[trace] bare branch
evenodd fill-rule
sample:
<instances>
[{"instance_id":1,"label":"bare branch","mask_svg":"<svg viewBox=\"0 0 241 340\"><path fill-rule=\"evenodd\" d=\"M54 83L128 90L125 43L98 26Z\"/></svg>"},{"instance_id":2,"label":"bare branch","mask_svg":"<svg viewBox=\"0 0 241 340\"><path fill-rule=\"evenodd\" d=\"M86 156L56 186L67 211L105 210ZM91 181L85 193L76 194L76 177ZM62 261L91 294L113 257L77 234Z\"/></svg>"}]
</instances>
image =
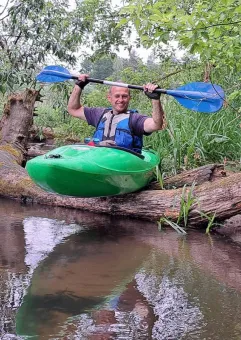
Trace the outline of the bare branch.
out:
<instances>
[{"instance_id":1,"label":"bare branch","mask_svg":"<svg viewBox=\"0 0 241 340\"><path fill-rule=\"evenodd\" d=\"M2 18L0 18L0 21L2 21L10 15L8 14L10 13L6 14L6 16Z\"/></svg>"},{"instance_id":2,"label":"bare branch","mask_svg":"<svg viewBox=\"0 0 241 340\"><path fill-rule=\"evenodd\" d=\"M14 45L16 45L22 34L22 31L20 31L20 32L15 41L14 40Z\"/></svg>"},{"instance_id":3,"label":"bare branch","mask_svg":"<svg viewBox=\"0 0 241 340\"><path fill-rule=\"evenodd\" d=\"M0 16L5 12L6 8L7 8L10 1L11 0L7 0L7 1L4 8L3 9L1 13L0 11ZM2 20L5 18L1 19Z\"/></svg>"}]
</instances>

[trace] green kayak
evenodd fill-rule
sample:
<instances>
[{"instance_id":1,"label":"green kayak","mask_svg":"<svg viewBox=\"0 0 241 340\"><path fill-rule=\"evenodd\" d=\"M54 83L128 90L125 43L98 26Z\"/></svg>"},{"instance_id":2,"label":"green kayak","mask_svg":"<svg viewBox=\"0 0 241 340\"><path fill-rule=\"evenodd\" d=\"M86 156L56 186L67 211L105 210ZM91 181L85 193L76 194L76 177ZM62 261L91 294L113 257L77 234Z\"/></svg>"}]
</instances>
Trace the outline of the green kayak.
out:
<instances>
[{"instance_id":1,"label":"green kayak","mask_svg":"<svg viewBox=\"0 0 241 340\"><path fill-rule=\"evenodd\" d=\"M129 150L117 147L113 147L91 146L83 144L76 144L59 147L41 156L39 156L27 162L26 168L30 176L36 184L47 191L64 195L82 197L94 197L118 195L136 191L146 186L153 178L155 173L155 169L160 160L158 155L153 151L148 150L143 150L141 155Z\"/></svg>"}]
</instances>

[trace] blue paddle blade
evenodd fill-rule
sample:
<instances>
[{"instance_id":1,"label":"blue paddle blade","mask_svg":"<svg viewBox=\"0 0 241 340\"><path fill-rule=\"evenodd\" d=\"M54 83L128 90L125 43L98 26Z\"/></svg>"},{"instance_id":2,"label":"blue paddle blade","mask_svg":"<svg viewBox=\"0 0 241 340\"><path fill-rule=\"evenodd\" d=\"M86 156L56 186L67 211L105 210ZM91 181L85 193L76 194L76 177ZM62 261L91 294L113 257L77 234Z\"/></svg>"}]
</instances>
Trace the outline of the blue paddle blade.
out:
<instances>
[{"instance_id":1,"label":"blue paddle blade","mask_svg":"<svg viewBox=\"0 0 241 340\"><path fill-rule=\"evenodd\" d=\"M193 82L180 87L174 90L167 90L166 93L173 96L180 104L189 109L192 110L205 113L213 113L221 109L223 105L225 99L225 95L223 90L220 86L209 83L197 82Z\"/></svg>"},{"instance_id":2,"label":"blue paddle blade","mask_svg":"<svg viewBox=\"0 0 241 340\"><path fill-rule=\"evenodd\" d=\"M46 66L36 77L37 81L44 83L52 83L63 82L67 80L68 79L72 79L73 77L68 70L61 66Z\"/></svg>"}]
</instances>

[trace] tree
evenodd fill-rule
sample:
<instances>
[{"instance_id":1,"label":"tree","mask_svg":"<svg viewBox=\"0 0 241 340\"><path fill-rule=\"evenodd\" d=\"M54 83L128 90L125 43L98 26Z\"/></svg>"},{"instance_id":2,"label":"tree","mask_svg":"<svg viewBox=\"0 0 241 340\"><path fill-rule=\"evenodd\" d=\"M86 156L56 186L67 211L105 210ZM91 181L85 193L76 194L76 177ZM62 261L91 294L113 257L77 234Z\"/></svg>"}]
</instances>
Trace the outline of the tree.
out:
<instances>
[{"instance_id":1,"label":"tree","mask_svg":"<svg viewBox=\"0 0 241 340\"><path fill-rule=\"evenodd\" d=\"M37 2L29 0L18 2L14 2L8 9L7 15L0 20L0 29L1 64L1 83L13 90L24 85L34 85L33 75L36 71L36 68L44 62L48 54L55 56L60 60L65 60L71 63L75 60L72 54L75 50L70 38L71 32L71 24L66 2L57 0L49 1L41 0Z\"/></svg>"},{"instance_id":2,"label":"tree","mask_svg":"<svg viewBox=\"0 0 241 340\"><path fill-rule=\"evenodd\" d=\"M181 1L143 0L132 0L122 9L122 13L125 17L120 22L121 25L133 24L137 31L142 44L147 47L156 46L162 49L163 43L169 44L173 40L178 41L180 48L186 49L189 53L194 55L196 53L200 56L200 60L204 62L209 62L220 68L229 66L229 70L236 71L241 69L239 58L241 46L240 33L241 19L240 21L241 5L239 0L204 1L183 0Z\"/></svg>"},{"instance_id":3,"label":"tree","mask_svg":"<svg viewBox=\"0 0 241 340\"><path fill-rule=\"evenodd\" d=\"M81 71L85 73L91 74L91 77L95 78L104 79L110 76L113 72L113 58L112 58L108 56L105 56L101 58L93 61L90 60L90 58L86 58L81 65Z\"/></svg>"},{"instance_id":4,"label":"tree","mask_svg":"<svg viewBox=\"0 0 241 340\"><path fill-rule=\"evenodd\" d=\"M23 0L20 2L14 0L4 13L0 14L0 66L1 72L0 76L1 92L13 91L18 88L29 86L34 86L34 80L37 69L50 60L50 56L55 62L66 63L73 66L76 62L76 54L81 47L85 46L85 51L89 49L90 53L94 52L98 55L110 52L111 46L116 44L123 43L122 34L123 28L117 28L116 11L111 9L111 1L97 0L90 0L78 1L76 10L72 11L68 11L68 6L66 0L42 0L38 1L30 0Z\"/></svg>"}]
</instances>

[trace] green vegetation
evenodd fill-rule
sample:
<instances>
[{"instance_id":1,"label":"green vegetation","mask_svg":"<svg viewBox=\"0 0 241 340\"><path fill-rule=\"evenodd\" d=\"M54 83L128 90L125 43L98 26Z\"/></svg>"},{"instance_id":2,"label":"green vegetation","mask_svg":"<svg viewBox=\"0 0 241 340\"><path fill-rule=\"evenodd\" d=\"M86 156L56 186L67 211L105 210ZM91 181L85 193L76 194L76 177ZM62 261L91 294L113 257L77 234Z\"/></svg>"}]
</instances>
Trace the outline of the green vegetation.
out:
<instances>
[{"instance_id":1,"label":"green vegetation","mask_svg":"<svg viewBox=\"0 0 241 340\"><path fill-rule=\"evenodd\" d=\"M241 68L239 58L241 46L240 35L240 28L241 22L240 18L241 8L240 0L222 0L218 1L214 0L205 1L185 0L181 1L177 0L129 0L121 12L124 17L121 20L119 26L134 25L141 41L146 46L151 47L155 46L161 55L163 48L163 43L170 45L170 41L174 40L192 56L199 56L201 62L210 63L219 69L219 72L223 72L223 68L228 67L230 71L240 71Z\"/></svg>"},{"instance_id":2,"label":"green vegetation","mask_svg":"<svg viewBox=\"0 0 241 340\"><path fill-rule=\"evenodd\" d=\"M194 197L193 192L195 188L195 181L190 188L188 188L184 185L181 198L179 215L176 222L173 221L165 217L161 217L159 221L157 221L158 228L161 232L162 228L167 225L171 227L180 234L184 235L188 232L186 232L188 225L188 220L190 211L193 206L196 205L198 206L199 204L198 200ZM221 226L219 223L215 222L215 213L213 214L206 214L200 210L198 212L203 219L207 221L206 230L206 234L209 234L212 228L214 227Z\"/></svg>"},{"instance_id":3,"label":"green vegetation","mask_svg":"<svg viewBox=\"0 0 241 340\"><path fill-rule=\"evenodd\" d=\"M208 223L206 227L206 234L209 234L211 229L215 226L217 226L220 224L214 223L215 219L215 213L211 215L204 214L203 212L200 212L200 215L209 221L208 222Z\"/></svg>"},{"instance_id":4,"label":"green vegetation","mask_svg":"<svg viewBox=\"0 0 241 340\"><path fill-rule=\"evenodd\" d=\"M195 202L196 201L194 197L193 196L193 192L195 185L195 183L193 183L192 187L187 189L186 186L187 185L184 185L181 198L181 204L179 216L177 222L178 225L182 220L185 228L188 224L188 218L189 212L192 206Z\"/></svg>"},{"instance_id":5,"label":"green vegetation","mask_svg":"<svg viewBox=\"0 0 241 340\"><path fill-rule=\"evenodd\" d=\"M181 198L179 215L176 222L172 221L167 218L163 217L158 221L158 226L159 230L161 229L163 224L165 225L169 225L170 226L179 233L182 234L186 234L185 228L186 229L188 225L188 219L190 210L195 203L198 203L193 195L193 192L195 187L195 183L193 183L191 187L192 188L188 188L184 185ZM209 227L208 225L208 232L211 227L211 222Z\"/></svg>"}]
</instances>

